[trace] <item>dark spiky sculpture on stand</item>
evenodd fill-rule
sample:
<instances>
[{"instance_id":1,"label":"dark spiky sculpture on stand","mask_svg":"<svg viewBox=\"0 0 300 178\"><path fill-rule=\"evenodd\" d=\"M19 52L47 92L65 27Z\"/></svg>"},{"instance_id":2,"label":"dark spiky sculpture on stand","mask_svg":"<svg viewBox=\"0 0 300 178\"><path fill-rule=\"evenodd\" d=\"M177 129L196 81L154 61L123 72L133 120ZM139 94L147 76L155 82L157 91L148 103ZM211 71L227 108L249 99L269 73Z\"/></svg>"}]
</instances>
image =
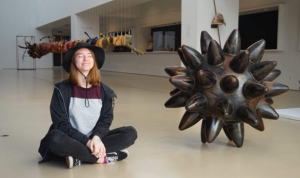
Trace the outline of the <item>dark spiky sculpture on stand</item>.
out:
<instances>
[{"instance_id":1,"label":"dark spiky sculpture on stand","mask_svg":"<svg viewBox=\"0 0 300 178\"><path fill-rule=\"evenodd\" d=\"M273 102L271 98L287 91L289 87L272 81L280 75L280 70L274 69L276 65L276 61L266 61L260 62L264 53L265 41L261 40L250 46L247 50L240 52L241 44L241 40L238 30L234 30L228 38L223 50L216 41L211 38L209 34L204 30L201 34L201 55L197 50L185 45L178 49L178 53L183 63L186 67L167 67L165 70L167 74L171 76L170 82L177 88L170 92L171 98L165 103L165 107L172 108L185 107L186 111L179 125L179 130L184 130L194 125L202 119L201 138L203 143L210 143L214 141L222 128L229 140L233 141L237 147L242 147L244 138L244 123L248 124L259 131L264 131L264 126L262 118L273 119L278 119L278 115L274 109L270 106Z\"/></svg>"}]
</instances>

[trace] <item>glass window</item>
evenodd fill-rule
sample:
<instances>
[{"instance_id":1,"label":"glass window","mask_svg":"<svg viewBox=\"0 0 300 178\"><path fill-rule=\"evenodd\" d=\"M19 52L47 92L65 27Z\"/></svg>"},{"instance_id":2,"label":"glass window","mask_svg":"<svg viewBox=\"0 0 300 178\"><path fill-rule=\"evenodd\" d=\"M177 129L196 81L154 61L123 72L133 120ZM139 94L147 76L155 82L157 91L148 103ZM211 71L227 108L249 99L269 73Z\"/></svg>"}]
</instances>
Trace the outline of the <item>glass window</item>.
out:
<instances>
[{"instance_id":1,"label":"glass window","mask_svg":"<svg viewBox=\"0 0 300 178\"><path fill-rule=\"evenodd\" d=\"M171 25L173 26L168 26L153 28L151 29L151 33L153 38L153 51L176 51L181 45L181 25ZM146 50L148 51L152 51L152 50Z\"/></svg>"},{"instance_id":2,"label":"glass window","mask_svg":"<svg viewBox=\"0 0 300 178\"><path fill-rule=\"evenodd\" d=\"M163 43L163 31L155 31L157 32L153 32L153 50L156 51L163 51L164 46Z\"/></svg>"},{"instance_id":3,"label":"glass window","mask_svg":"<svg viewBox=\"0 0 300 178\"><path fill-rule=\"evenodd\" d=\"M164 37L165 37L164 42L165 40L165 46L164 46L166 51L174 51L175 47L175 31L166 31Z\"/></svg>"}]
</instances>

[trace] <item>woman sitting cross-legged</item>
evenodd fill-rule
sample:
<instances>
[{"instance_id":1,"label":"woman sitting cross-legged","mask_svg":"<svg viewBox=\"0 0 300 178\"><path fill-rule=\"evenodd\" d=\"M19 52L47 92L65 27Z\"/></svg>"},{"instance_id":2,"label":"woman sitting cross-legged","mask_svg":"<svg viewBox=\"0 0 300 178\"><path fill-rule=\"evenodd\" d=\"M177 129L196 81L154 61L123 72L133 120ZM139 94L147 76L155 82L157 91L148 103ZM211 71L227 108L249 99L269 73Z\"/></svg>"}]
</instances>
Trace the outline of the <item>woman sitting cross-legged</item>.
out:
<instances>
[{"instance_id":1,"label":"woman sitting cross-legged","mask_svg":"<svg viewBox=\"0 0 300 178\"><path fill-rule=\"evenodd\" d=\"M105 56L103 49L83 43L78 43L67 51L62 66L70 74L68 79L56 84L55 85L50 107L51 117L53 122L47 134L41 141L39 152L43 158L40 162L44 162L48 161L54 156L65 157L67 164L69 168L78 165L82 162L103 164L123 160L128 156L128 151L124 150L133 144L137 138L137 133L135 129L130 126L109 130L111 124L113 119L113 109L114 105L113 101L116 96L113 90L100 81L100 75L99 70L102 66L104 62Z\"/></svg>"}]
</instances>

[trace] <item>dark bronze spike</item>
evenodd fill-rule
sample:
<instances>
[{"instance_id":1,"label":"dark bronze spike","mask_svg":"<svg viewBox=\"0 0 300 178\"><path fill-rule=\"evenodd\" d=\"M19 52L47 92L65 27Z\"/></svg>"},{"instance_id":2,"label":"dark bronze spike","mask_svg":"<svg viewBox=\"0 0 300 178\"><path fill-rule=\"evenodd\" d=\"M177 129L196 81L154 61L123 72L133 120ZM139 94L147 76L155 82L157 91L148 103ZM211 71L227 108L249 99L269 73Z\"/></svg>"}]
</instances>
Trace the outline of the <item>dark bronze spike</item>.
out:
<instances>
[{"instance_id":1,"label":"dark bronze spike","mask_svg":"<svg viewBox=\"0 0 300 178\"><path fill-rule=\"evenodd\" d=\"M254 78L259 81L263 79L276 67L277 63L276 61L264 61L253 65L252 67L251 65L251 72Z\"/></svg>"},{"instance_id":2,"label":"dark bronze spike","mask_svg":"<svg viewBox=\"0 0 300 178\"><path fill-rule=\"evenodd\" d=\"M201 34L201 38L200 42L201 46L201 50L202 54L206 54L208 51L209 44L212 38L208 33L207 31L202 31Z\"/></svg>"},{"instance_id":3,"label":"dark bronze spike","mask_svg":"<svg viewBox=\"0 0 300 178\"><path fill-rule=\"evenodd\" d=\"M209 45L208 52L208 63L211 65L218 65L222 64L225 60L225 55L220 46L215 40L211 40L211 41Z\"/></svg>"},{"instance_id":4,"label":"dark bronze spike","mask_svg":"<svg viewBox=\"0 0 300 178\"><path fill-rule=\"evenodd\" d=\"M230 94L234 92L239 86L239 80L237 79L238 78L232 75L228 75L221 79L220 85L222 90L226 93Z\"/></svg>"},{"instance_id":5,"label":"dark bronze spike","mask_svg":"<svg viewBox=\"0 0 300 178\"><path fill-rule=\"evenodd\" d=\"M212 73L212 72L205 70L201 70L199 71L198 71L196 76L199 82L199 85L203 88L207 89L212 87L214 86L216 82L216 78L215 74Z\"/></svg>"},{"instance_id":6,"label":"dark bronze spike","mask_svg":"<svg viewBox=\"0 0 300 178\"><path fill-rule=\"evenodd\" d=\"M170 66L171 67L167 67L166 66L165 71L170 77L177 75L185 75L186 73L186 68L184 67Z\"/></svg>"},{"instance_id":7,"label":"dark bronze spike","mask_svg":"<svg viewBox=\"0 0 300 178\"><path fill-rule=\"evenodd\" d=\"M171 83L177 88L185 92L189 93L193 91L194 87L194 82L195 82L193 77L185 76L174 76L170 78L170 83Z\"/></svg>"},{"instance_id":8,"label":"dark bronze spike","mask_svg":"<svg viewBox=\"0 0 300 178\"><path fill-rule=\"evenodd\" d=\"M182 49L180 46L177 51L179 56L181 60L184 65L184 66L188 67L188 65L183 55Z\"/></svg>"},{"instance_id":9,"label":"dark bronze spike","mask_svg":"<svg viewBox=\"0 0 300 178\"><path fill-rule=\"evenodd\" d=\"M204 119L202 120L201 131L201 139L202 143L206 143L207 142L206 129L206 120Z\"/></svg>"},{"instance_id":10,"label":"dark bronze spike","mask_svg":"<svg viewBox=\"0 0 300 178\"><path fill-rule=\"evenodd\" d=\"M208 117L204 118L206 119L206 133L207 141L208 143L212 143L213 142L220 132L223 126L223 122L219 118L215 117Z\"/></svg>"},{"instance_id":11,"label":"dark bronze spike","mask_svg":"<svg viewBox=\"0 0 300 178\"><path fill-rule=\"evenodd\" d=\"M245 72L248 67L249 61L249 53L246 49L245 51L238 55L239 56L234 57L230 63L230 68L235 72L241 74Z\"/></svg>"},{"instance_id":12,"label":"dark bronze spike","mask_svg":"<svg viewBox=\"0 0 300 178\"><path fill-rule=\"evenodd\" d=\"M198 51L191 47L184 45L183 44L182 49L183 54L185 61L186 61L188 66L193 69L194 69L201 65L201 63L204 59L204 58Z\"/></svg>"},{"instance_id":13,"label":"dark bronze spike","mask_svg":"<svg viewBox=\"0 0 300 178\"><path fill-rule=\"evenodd\" d=\"M243 89L243 93L245 97L245 98L250 99L252 99L263 95L268 92L268 88L265 86L261 84L252 82L246 82L244 85Z\"/></svg>"},{"instance_id":14,"label":"dark bronze spike","mask_svg":"<svg viewBox=\"0 0 300 178\"><path fill-rule=\"evenodd\" d=\"M230 141L232 141L232 139L229 133L227 126L224 125L223 128L223 130L225 134Z\"/></svg>"},{"instance_id":15,"label":"dark bronze spike","mask_svg":"<svg viewBox=\"0 0 300 178\"><path fill-rule=\"evenodd\" d=\"M262 118L260 117L258 117L258 124L255 126L253 125L249 125L252 127L260 131L264 131L265 127L264 129L264 124Z\"/></svg>"},{"instance_id":16,"label":"dark bronze spike","mask_svg":"<svg viewBox=\"0 0 300 178\"><path fill-rule=\"evenodd\" d=\"M190 112L186 111L182 118L180 123L179 126L179 130L184 130L194 125L199 122L202 118L200 114L195 112Z\"/></svg>"},{"instance_id":17,"label":"dark bronze spike","mask_svg":"<svg viewBox=\"0 0 300 178\"><path fill-rule=\"evenodd\" d=\"M255 64L261 61L262 58L264 54L265 48L266 43L265 40L260 40L253 44L249 47L247 49L249 52L249 60L253 62Z\"/></svg>"},{"instance_id":18,"label":"dark bronze spike","mask_svg":"<svg viewBox=\"0 0 300 178\"><path fill-rule=\"evenodd\" d=\"M270 105L272 105L274 102L272 98L266 98L265 101L266 102Z\"/></svg>"},{"instance_id":19,"label":"dark bronze spike","mask_svg":"<svg viewBox=\"0 0 300 178\"><path fill-rule=\"evenodd\" d=\"M194 95L187 101L187 103L185 107L187 111L194 112L199 112L205 108L207 107L208 102L206 96L200 93L198 93Z\"/></svg>"},{"instance_id":20,"label":"dark bronze spike","mask_svg":"<svg viewBox=\"0 0 300 178\"><path fill-rule=\"evenodd\" d=\"M186 103L190 97L190 95L181 91L175 94L165 103L165 107L168 108L174 108L183 107L187 104Z\"/></svg>"},{"instance_id":21,"label":"dark bronze spike","mask_svg":"<svg viewBox=\"0 0 300 178\"><path fill-rule=\"evenodd\" d=\"M257 108L256 112L258 116L268 119L273 119L275 120L279 118L279 116L277 112L267 103L262 103L264 104L260 104Z\"/></svg>"},{"instance_id":22,"label":"dark bronze spike","mask_svg":"<svg viewBox=\"0 0 300 178\"><path fill-rule=\"evenodd\" d=\"M258 123L257 117L255 112L253 110L249 105L243 105L239 107L236 113L237 118L244 122L249 124L252 125L256 126Z\"/></svg>"},{"instance_id":23,"label":"dark bronze spike","mask_svg":"<svg viewBox=\"0 0 300 178\"><path fill-rule=\"evenodd\" d=\"M241 45L241 40L240 35L238 29L234 29L228 38L224 46L223 51L226 53L237 55L240 53Z\"/></svg>"},{"instance_id":24,"label":"dark bronze spike","mask_svg":"<svg viewBox=\"0 0 300 178\"><path fill-rule=\"evenodd\" d=\"M264 81L272 81L276 79L281 73L281 71L277 69L276 69L272 70L272 71L268 76L264 78Z\"/></svg>"},{"instance_id":25,"label":"dark bronze spike","mask_svg":"<svg viewBox=\"0 0 300 178\"><path fill-rule=\"evenodd\" d=\"M240 122L240 123L231 124L227 125L227 128L229 132L230 136L236 145L236 146L240 148L241 147L243 146L244 136L244 123Z\"/></svg>"},{"instance_id":26,"label":"dark bronze spike","mask_svg":"<svg viewBox=\"0 0 300 178\"><path fill-rule=\"evenodd\" d=\"M265 87L266 85L269 89L269 90L265 95L266 98L273 97L281 94L287 91L288 91L289 87L285 85L279 83L273 82L263 82L265 83Z\"/></svg>"},{"instance_id":27,"label":"dark bronze spike","mask_svg":"<svg viewBox=\"0 0 300 178\"><path fill-rule=\"evenodd\" d=\"M223 117L225 118L230 116L232 114L234 107L233 109L233 104L231 100L226 98L222 99L220 99L216 102L215 107L215 111Z\"/></svg>"},{"instance_id":28,"label":"dark bronze spike","mask_svg":"<svg viewBox=\"0 0 300 178\"><path fill-rule=\"evenodd\" d=\"M170 92L170 96L172 96L180 91L180 90L176 88L174 89Z\"/></svg>"}]
</instances>

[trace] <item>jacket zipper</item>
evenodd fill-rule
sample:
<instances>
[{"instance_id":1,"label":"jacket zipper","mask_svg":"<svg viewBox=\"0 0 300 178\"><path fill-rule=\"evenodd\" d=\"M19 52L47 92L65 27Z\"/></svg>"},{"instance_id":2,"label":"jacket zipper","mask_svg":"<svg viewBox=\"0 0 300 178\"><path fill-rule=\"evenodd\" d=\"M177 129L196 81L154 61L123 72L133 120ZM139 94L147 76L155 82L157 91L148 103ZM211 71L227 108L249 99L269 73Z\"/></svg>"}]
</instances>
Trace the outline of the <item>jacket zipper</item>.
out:
<instances>
[{"instance_id":1,"label":"jacket zipper","mask_svg":"<svg viewBox=\"0 0 300 178\"><path fill-rule=\"evenodd\" d=\"M66 114L69 120L68 112L67 114L66 106L64 100L64 99L60 90L55 86L54 86L59 92L62 98L65 110Z\"/></svg>"}]
</instances>

